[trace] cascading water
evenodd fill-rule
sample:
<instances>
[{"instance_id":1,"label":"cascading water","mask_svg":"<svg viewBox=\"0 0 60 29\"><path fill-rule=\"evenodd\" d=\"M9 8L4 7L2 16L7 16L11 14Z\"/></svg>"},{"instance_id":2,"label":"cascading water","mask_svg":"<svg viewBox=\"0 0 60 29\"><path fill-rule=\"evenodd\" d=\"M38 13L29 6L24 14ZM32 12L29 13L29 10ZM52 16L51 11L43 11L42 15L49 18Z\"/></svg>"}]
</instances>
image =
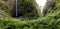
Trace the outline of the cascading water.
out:
<instances>
[{"instance_id":1,"label":"cascading water","mask_svg":"<svg viewBox=\"0 0 60 29\"><path fill-rule=\"evenodd\" d=\"M16 1L16 18L18 15L18 13L17 2L18 4L17 0Z\"/></svg>"}]
</instances>

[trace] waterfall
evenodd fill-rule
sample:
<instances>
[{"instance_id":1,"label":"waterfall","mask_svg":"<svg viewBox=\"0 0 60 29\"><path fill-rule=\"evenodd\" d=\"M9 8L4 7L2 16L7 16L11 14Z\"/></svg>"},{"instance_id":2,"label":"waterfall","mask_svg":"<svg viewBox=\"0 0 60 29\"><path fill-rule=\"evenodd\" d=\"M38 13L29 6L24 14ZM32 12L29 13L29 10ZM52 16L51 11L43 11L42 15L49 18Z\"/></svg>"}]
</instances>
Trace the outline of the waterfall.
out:
<instances>
[{"instance_id":1,"label":"waterfall","mask_svg":"<svg viewBox=\"0 0 60 29\"><path fill-rule=\"evenodd\" d=\"M17 0L16 1L16 18L18 15L18 13L17 2L18 4Z\"/></svg>"}]
</instances>

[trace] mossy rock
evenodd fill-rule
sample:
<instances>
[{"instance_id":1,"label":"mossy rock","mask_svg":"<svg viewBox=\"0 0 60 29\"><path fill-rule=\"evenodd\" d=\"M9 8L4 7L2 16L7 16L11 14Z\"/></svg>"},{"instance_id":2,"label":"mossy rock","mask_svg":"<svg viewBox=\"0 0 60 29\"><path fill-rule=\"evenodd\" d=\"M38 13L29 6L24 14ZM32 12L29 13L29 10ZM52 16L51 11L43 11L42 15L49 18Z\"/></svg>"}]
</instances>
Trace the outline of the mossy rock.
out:
<instances>
[{"instance_id":1,"label":"mossy rock","mask_svg":"<svg viewBox=\"0 0 60 29\"><path fill-rule=\"evenodd\" d=\"M35 0L18 0L18 17L21 17L21 16L25 18L28 18L28 19L36 19L39 18L39 13L38 12L40 9L37 9L39 8ZM12 11L13 12L12 15L14 18L16 15L15 14L16 14L16 11L14 11L15 9ZM14 11L14 12L13 11ZM13 13L14 13L14 14ZM14 16L13 15L14 15Z\"/></svg>"},{"instance_id":2,"label":"mossy rock","mask_svg":"<svg viewBox=\"0 0 60 29\"><path fill-rule=\"evenodd\" d=\"M35 0L18 0L18 17L22 17L21 16L25 18L31 19L35 19L39 18L40 10L40 9ZM13 6L14 5L9 5L9 9L8 7L7 12L8 13L13 17L16 17L16 8L15 10L16 6L15 5ZM14 1L15 1L16 0L14 0ZM15 4L15 3L14 2L14 4ZM12 8L13 7L15 8ZM38 14L38 12L39 12L39 13Z\"/></svg>"},{"instance_id":3,"label":"mossy rock","mask_svg":"<svg viewBox=\"0 0 60 29\"><path fill-rule=\"evenodd\" d=\"M32 18L38 18L39 16L37 6L38 8L38 6L35 0L18 0L18 12L19 16L23 16L23 17L31 19Z\"/></svg>"}]
</instances>

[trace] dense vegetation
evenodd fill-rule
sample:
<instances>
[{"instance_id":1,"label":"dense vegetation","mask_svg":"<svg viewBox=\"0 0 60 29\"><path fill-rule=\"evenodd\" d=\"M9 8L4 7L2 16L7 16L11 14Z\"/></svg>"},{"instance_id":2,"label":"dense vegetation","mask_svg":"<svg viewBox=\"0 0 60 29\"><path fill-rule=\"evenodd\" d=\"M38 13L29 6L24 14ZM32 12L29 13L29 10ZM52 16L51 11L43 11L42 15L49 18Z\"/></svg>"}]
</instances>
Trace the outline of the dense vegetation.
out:
<instances>
[{"instance_id":1,"label":"dense vegetation","mask_svg":"<svg viewBox=\"0 0 60 29\"><path fill-rule=\"evenodd\" d=\"M18 16L17 17L19 18L19 17L25 18L26 19L27 18L27 19L36 19L39 18L39 13L40 13L39 11L41 10L39 8L35 0L18 0L18 4L17 4L18 6L17 6L18 8L17 9L18 9ZM12 1L12 0L10 1L10 0L8 0L7 2L3 1L1 2L3 5L1 6L3 10L4 9L5 12L7 12L10 16L12 16L12 17L16 17L16 9L15 8L16 8L16 6L14 7L13 5L14 5L14 2L15 0ZM6 7L7 7L7 9L4 9L5 8L4 3L5 3L5 5L7 5ZM10 4L9 6L8 4ZM4 6L4 8L2 6ZM3 3L4 2L4 3ZM6 3L7 3L7 4ZM38 13L39 12L39 13Z\"/></svg>"},{"instance_id":2,"label":"dense vegetation","mask_svg":"<svg viewBox=\"0 0 60 29\"><path fill-rule=\"evenodd\" d=\"M57 11L52 14L53 13L51 13L45 17L37 19L38 20L34 20L26 21L22 21L18 19L8 18L4 17L0 17L0 29L60 29L60 10ZM21 22L22 22L22 23L21 24Z\"/></svg>"},{"instance_id":3,"label":"dense vegetation","mask_svg":"<svg viewBox=\"0 0 60 29\"><path fill-rule=\"evenodd\" d=\"M1 16L0 14L0 29L60 29L60 3L59 5L60 1L60 0L56 0L56 4L55 4L57 9L55 9L57 10L52 13L48 13L45 17L39 18L35 20L32 20L22 21L16 18L10 18L10 16L8 17L4 16L7 15L7 13L3 12L2 11L4 10L0 9L1 11L0 12L3 14L5 14ZM8 14L8 15L9 15L10 14Z\"/></svg>"}]
</instances>

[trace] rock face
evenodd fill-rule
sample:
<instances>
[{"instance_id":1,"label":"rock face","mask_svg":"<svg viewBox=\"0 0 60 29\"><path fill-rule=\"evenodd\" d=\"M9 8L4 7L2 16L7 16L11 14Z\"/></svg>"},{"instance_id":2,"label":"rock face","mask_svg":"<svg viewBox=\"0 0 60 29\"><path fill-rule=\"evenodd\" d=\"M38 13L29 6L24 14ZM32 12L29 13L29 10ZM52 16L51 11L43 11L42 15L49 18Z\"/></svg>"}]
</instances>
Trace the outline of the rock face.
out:
<instances>
[{"instance_id":1,"label":"rock face","mask_svg":"<svg viewBox=\"0 0 60 29\"><path fill-rule=\"evenodd\" d=\"M0 0L0 5L1 9L6 10L4 11L10 14L10 15L14 14L15 10L16 12L15 7L15 0ZM13 11L14 11L14 12L13 13Z\"/></svg>"},{"instance_id":2,"label":"rock face","mask_svg":"<svg viewBox=\"0 0 60 29\"><path fill-rule=\"evenodd\" d=\"M35 0L18 0L18 17L22 16L26 18L30 18L28 19L33 18L38 18L40 13L41 12L37 13L39 12L37 11L41 11L37 9L39 8ZM12 17L16 17L16 8L15 10L16 6L15 5L16 1L14 0L0 0L0 7L1 7L7 11L5 12L8 12ZM54 6L55 8L55 0L47 0L46 4L42 12L42 13L44 17L47 12L48 12L50 8L54 10L55 10Z\"/></svg>"},{"instance_id":3,"label":"rock face","mask_svg":"<svg viewBox=\"0 0 60 29\"><path fill-rule=\"evenodd\" d=\"M35 0L18 0L18 17L23 16L25 18L29 18L27 19L33 18L31 19L35 18L35 19L39 17L38 10L38 6ZM16 17L16 8L15 10L16 6L15 5L16 1L14 0L6 0L8 1L3 0L4 2L2 6L6 7L4 5L8 5L6 6L8 8L4 10L8 11L6 12L9 13L12 17Z\"/></svg>"},{"instance_id":4,"label":"rock face","mask_svg":"<svg viewBox=\"0 0 60 29\"><path fill-rule=\"evenodd\" d=\"M8 15L3 13L4 12L0 12L0 17L3 17L12 18L12 17Z\"/></svg>"},{"instance_id":5,"label":"rock face","mask_svg":"<svg viewBox=\"0 0 60 29\"><path fill-rule=\"evenodd\" d=\"M7 5L8 6L5 1L0 1L0 7L4 9L7 9Z\"/></svg>"},{"instance_id":6,"label":"rock face","mask_svg":"<svg viewBox=\"0 0 60 29\"><path fill-rule=\"evenodd\" d=\"M15 0L0 0L0 7L5 10L8 11L8 10L12 10L14 8L15 4Z\"/></svg>"},{"instance_id":7,"label":"rock face","mask_svg":"<svg viewBox=\"0 0 60 29\"><path fill-rule=\"evenodd\" d=\"M54 12L55 8L55 3L56 5L55 0L47 0L47 1L44 7L42 12L43 14L43 16L45 16L51 7L51 11L52 9Z\"/></svg>"}]
</instances>

